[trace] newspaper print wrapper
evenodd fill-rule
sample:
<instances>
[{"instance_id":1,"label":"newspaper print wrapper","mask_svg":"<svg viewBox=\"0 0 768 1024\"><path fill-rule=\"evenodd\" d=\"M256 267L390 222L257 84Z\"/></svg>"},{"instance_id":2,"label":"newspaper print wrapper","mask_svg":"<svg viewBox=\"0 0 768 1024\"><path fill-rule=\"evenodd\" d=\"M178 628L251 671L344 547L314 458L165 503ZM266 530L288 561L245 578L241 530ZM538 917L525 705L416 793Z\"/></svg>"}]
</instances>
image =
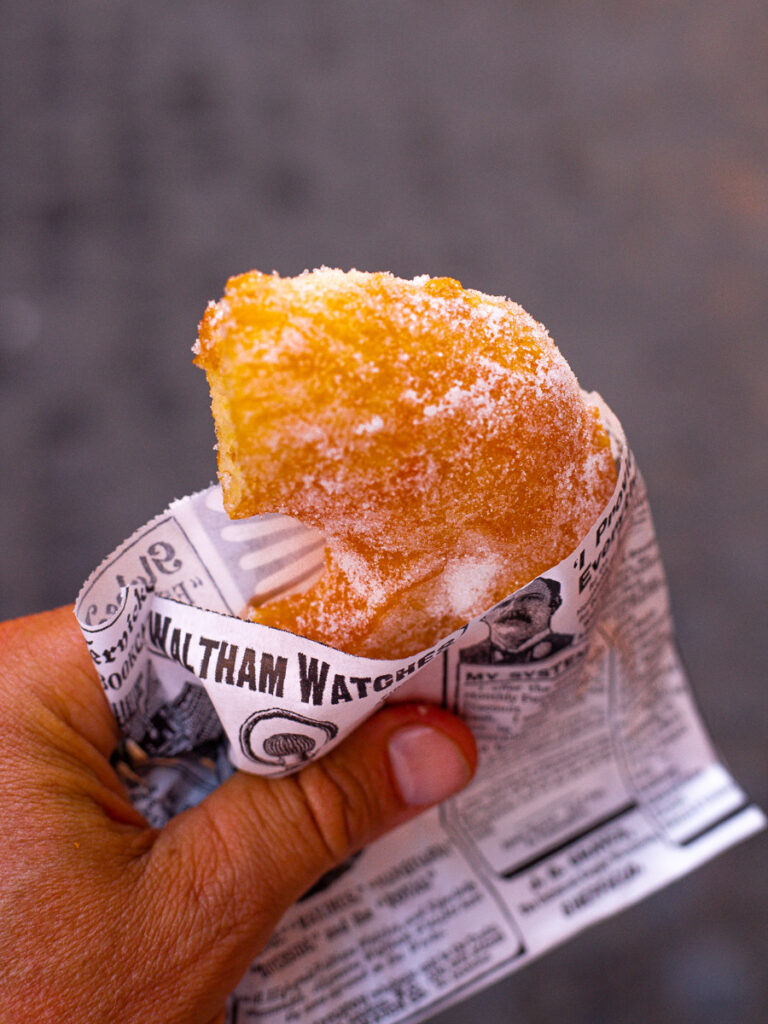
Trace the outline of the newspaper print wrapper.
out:
<instances>
[{"instance_id":1,"label":"newspaper print wrapper","mask_svg":"<svg viewBox=\"0 0 768 1024\"><path fill-rule=\"evenodd\" d=\"M203 797L236 768L277 778L327 752L385 700L434 699L465 717L475 733L481 757L477 777L466 791L367 848L315 887L288 914L229 1002L230 1022L416 1022L483 987L584 928L649 894L764 826L765 821L721 764L695 708L674 643L666 584L643 483L618 421L595 394L611 439L619 476L611 501L575 551L536 580L434 646L410 658L388 661L352 657L321 644L236 617L251 598L279 595L309 585L323 569L323 535L279 514L229 521L217 486L177 501L133 535L99 566L81 589L75 611L105 691L126 739L119 765L135 803L156 827ZM493 625L527 601L547 602L549 623L512 650L494 644Z\"/></svg>"}]
</instances>

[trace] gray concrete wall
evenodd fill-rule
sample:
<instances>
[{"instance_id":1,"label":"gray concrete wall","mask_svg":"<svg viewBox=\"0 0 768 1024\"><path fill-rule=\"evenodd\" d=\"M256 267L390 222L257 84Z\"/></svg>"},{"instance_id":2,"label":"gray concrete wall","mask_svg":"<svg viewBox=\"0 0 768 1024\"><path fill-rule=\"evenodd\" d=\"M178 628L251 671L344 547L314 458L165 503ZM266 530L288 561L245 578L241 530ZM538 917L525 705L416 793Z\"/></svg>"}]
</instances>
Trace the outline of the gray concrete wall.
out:
<instances>
[{"instance_id":1,"label":"gray concrete wall","mask_svg":"<svg viewBox=\"0 0 768 1024\"><path fill-rule=\"evenodd\" d=\"M8 617L72 599L84 577L120 540L174 497L208 483L215 473L207 390L188 353L200 314L230 274L252 267L289 273L323 264L455 276L468 286L512 296L547 324L585 386L600 390L622 418L648 481L671 582L681 644L705 715L731 767L753 796L768 806L766 667L768 364L768 15L759 0L600 3L491 0L345 0L264 2L30 0L0 7L0 75L4 112L1 177L0 522L1 612ZM594 930L439 1020L576 1024L763 1024L768 1019L766 841L764 835L727 854L682 883Z\"/></svg>"}]
</instances>

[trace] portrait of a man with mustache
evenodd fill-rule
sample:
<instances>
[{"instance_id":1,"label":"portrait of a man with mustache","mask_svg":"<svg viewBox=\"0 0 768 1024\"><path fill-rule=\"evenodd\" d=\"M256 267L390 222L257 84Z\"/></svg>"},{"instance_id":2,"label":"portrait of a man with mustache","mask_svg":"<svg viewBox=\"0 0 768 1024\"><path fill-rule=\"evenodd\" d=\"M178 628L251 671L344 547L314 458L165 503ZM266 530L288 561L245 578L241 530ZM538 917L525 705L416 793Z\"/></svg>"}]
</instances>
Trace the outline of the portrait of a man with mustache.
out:
<instances>
[{"instance_id":1,"label":"portrait of a man with mustache","mask_svg":"<svg viewBox=\"0 0 768 1024\"><path fill-rule=\"evenodd\" d=\"M562 602L559 581L539 577L507 600L498 605L483 617L489 628L489 635L485 640L461 652L460 659L461 663L484 664L516 664L542 660L570 645L573 641L573 635L554 633L551 628L552 616Z\"/></svg>"}]
</instances>

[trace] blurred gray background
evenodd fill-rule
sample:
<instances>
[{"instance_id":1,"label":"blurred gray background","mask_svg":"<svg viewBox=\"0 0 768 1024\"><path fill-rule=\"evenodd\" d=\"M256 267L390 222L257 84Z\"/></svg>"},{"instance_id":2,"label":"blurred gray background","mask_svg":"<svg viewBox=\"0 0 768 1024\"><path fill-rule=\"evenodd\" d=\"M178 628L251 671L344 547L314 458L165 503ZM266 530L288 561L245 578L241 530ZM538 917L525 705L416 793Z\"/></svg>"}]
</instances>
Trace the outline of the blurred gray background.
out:
<instances>
[{"instance_id":1,"label":"blurred gray background","mask_svg":"<svg viewBox=\"0 0 768 1024\"><path fill-rule=\"evenodd\" d=\"M705 717L729 765L751 795L767 808L768 348L768 13L760 0L642 2L329 0L116 2L28 0L0 7L0 75L2 79L0 439L0 610L6 618L72 600L89 571L129 533L175 497L207 484L216 474L207 388L189 353L205 303L220 294L227 276L254 267L289 274L320 264L457 276L465 285L513 297L547 325L585 386L599 390L622 419L648 482L671 583L680 643ZM476 1017L527 1024L764 1024L768 1017L768 843L764 834L437 1019L452 1024Z\"/></svg>"}]
</instances>

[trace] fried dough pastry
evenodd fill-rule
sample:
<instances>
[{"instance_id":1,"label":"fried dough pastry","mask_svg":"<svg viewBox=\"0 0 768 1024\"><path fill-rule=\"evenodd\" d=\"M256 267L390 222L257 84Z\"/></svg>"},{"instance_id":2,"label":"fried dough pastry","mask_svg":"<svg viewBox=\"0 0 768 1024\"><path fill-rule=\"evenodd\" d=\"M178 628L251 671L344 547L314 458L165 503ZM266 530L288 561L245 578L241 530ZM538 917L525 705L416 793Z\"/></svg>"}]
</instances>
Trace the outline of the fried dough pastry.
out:
<instances>
[{"instance_id":1,"label":"fried dough pastry","mask_svg":"<svg viewBox=\"0 0 768 1024\"><path fill-rule=\"evenodd\" d=\"M403 280L386 273L345 272L325 268L290 278L253 272L230 279L223 299L209 305L200 326L196 361L207 373L218 440L218 463L226 510L232 518L281 511L325 532L326 572L309 590L248 610L249 617L364 657L405 657L426 648L565 557L579 543L610 496L617 476L605 430L545 329L516 304L469 289L448 278Z\"/></svg>"}]
</instances>

